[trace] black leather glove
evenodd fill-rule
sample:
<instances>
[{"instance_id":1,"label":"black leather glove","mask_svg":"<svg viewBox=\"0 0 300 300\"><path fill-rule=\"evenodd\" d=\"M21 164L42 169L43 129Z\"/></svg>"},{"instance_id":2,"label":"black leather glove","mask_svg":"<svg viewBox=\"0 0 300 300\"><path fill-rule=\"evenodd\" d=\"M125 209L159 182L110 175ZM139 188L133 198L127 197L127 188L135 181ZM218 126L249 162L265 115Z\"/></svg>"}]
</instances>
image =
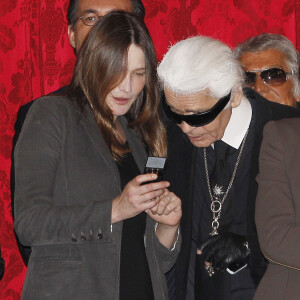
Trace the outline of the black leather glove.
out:
<instances>
[{"instance_id":1,"label":"black leather glove","mask_svg":"<svg viewBox=\"0 0 300 300\"><path fill-rule=\"evenodd\" d=\"M210 237L199 246L199 250L202 252L202 256L205 262L209 262L214 269L218 269L224 271L231 265L237 264L241 266L246 264L246 258L250 252L245 237L230 232L220 235L215 235Z\"/></svg>"}]
</instances>

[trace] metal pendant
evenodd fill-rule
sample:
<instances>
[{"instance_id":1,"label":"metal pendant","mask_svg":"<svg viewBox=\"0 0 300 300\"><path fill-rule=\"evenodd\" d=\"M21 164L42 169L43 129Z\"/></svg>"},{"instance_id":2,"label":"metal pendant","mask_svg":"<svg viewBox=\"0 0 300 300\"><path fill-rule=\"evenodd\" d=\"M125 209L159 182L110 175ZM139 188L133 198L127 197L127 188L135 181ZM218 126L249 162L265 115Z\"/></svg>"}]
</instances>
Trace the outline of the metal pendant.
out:
<instances>
[{"instance_id":1,"label":"metal pendant","mask_svg":"<svg viewBox=\"0 0 300 300\"><path fill-rule=\"evenodd\" d=\"M214 218L214 221L213 219L211 226L212 224L212 229L213 229L211 233L209 234L212 236L217 235L218 233L218 231L217 231L219 227L219 225L218 218Z\"/></svg>"},{"instance_id":2,"label":"metal pendant","mask_svg":"<svg viewBox=\"0 0 300 300\"><path fill-rule=\"evenodd\" d=\"M209 235L211 236L218 235L218 232L216 228L215 227Z\"/></svg>"},{"instance_id":3,"label":"metal pendant","mask_svg":"<svg viewBox=\"0 0 300 300\"><path fill-rule=\"evenodd\" d=\"M220 200L217 200L217 198L214 198L215 200L211 202L211 210L213 213L217 213L221 211L222 208L222 204Z\"/></svg>"},{"instance_id":4,"label":"metal pendant","mask_svg":"<svg viewBox=\"0 0 300 300\"><path fill-rule=\"evenodd\" d=\"M209 266L205 265L205 270L207 271L209 276L212 277L213 276L215 272L213 267L210 265Z\"/></svg>"},{"instance_id":5,"label":"metal pendant","mask_svg":"<svg viewBox=\"0 0 300 300\"><path fill-rule=\"evenodd\" d=\"M213 189L213 192L216 197L219 197L224 194L223 187L221 186L219 186L216 184Z\"/></svg>"}]
</instances>

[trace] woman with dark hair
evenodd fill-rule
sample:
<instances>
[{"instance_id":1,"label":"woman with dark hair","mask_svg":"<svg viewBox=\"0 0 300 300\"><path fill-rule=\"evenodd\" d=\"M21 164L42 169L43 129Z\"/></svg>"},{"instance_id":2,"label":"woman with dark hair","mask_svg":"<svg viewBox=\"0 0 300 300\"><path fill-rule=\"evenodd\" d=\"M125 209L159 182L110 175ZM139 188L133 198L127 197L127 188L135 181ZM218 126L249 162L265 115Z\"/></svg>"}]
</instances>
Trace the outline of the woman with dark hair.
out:
<instances>
[{"instance_id":1,"label":"woman with dark hair","mask_svg":"<svg viewBox=\"0 0 300 300\"><path fill-rule=\"evenodd\" d=\"M157 175L149 174L140 175L143 171L147 156L167 156L165 131L158 114L159 94L157 84L155 51L149 34L144 24L135 16L122 12L114 12L105 16L94 25L81 48L70 87L66 95L42 97L33 104L26 119L15 150L16 181L15 196L15 228L21 243L33 247L21 299L131 299L168 299L164 273L172 267L179 251L178 230L181 213L181 200L168 190L169 182L149 182L157 179Z\"/></svg>"}]
</instances>

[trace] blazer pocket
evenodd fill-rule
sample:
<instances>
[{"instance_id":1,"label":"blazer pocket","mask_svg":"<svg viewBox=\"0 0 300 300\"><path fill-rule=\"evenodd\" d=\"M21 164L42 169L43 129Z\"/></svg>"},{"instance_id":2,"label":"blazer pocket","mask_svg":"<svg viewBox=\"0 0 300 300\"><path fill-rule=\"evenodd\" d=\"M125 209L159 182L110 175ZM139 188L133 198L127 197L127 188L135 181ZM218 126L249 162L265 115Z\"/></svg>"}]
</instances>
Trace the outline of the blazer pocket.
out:
<instances>
[{"instance_id":1,"label":"blazer pocket","mask_svg":"<svg viewBox=\"0 0 300 300\"><path fill-rule=\"evenodd\" d=\"M37 300L40 299L53 299L58 300L73 299L77 299L78 293L78 289L82 283L81 277L83 273L83 263L80 257L52 257L36 257L28 267L28 272L22 295L22 300L33 299Z\"/></svg>"}]
</instances>

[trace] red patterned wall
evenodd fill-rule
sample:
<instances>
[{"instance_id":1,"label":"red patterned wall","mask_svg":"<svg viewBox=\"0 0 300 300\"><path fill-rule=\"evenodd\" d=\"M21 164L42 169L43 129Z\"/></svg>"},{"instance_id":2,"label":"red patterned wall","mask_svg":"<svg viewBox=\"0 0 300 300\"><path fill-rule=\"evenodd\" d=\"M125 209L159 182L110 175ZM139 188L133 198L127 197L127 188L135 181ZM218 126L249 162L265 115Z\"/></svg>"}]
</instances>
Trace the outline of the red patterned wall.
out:
<instances>
[{"instance_id":1,"label":"red patterned wall","mask_svg":"<svg viewBox=\"0 0 300 300\"><path fill-rule=\"evenodd\" d=\"M31 100L65 85L69 82L75 59L67 37L67 25L65 17L68 0L0 0L0 7L0 213L0 241L3 256L6 262L6 268L4 276L0 283L0 299L20 299L21 292L26 270L18 251L13 232L10 201L10 162L12 138L14 133L14 125L18 108ZM300 0L283 0L271 1L259 0L253 1L241 0L143 0L146 10L146 22L151 33L160 59L170 44L197 33L214 37L219 39L231 46L235 46L240 41L257 33L268 32L284 34L300 49L300 22L295 22L300 16Z\"/></svg>"}]
</instances>

